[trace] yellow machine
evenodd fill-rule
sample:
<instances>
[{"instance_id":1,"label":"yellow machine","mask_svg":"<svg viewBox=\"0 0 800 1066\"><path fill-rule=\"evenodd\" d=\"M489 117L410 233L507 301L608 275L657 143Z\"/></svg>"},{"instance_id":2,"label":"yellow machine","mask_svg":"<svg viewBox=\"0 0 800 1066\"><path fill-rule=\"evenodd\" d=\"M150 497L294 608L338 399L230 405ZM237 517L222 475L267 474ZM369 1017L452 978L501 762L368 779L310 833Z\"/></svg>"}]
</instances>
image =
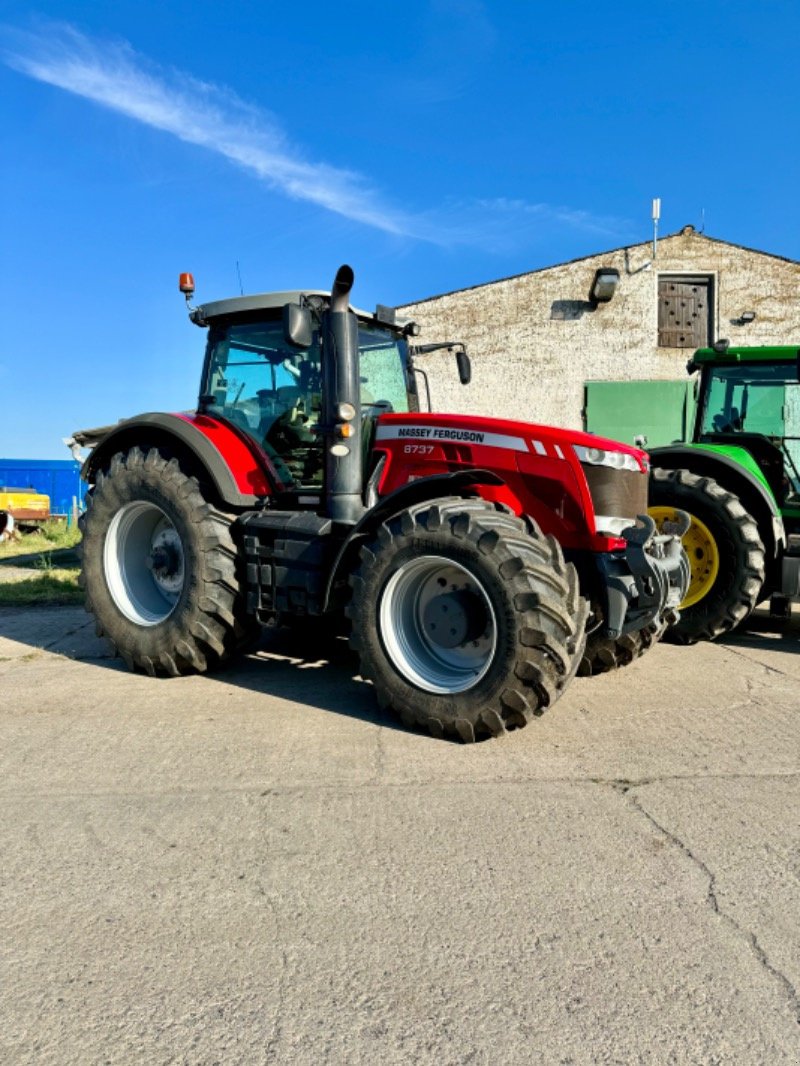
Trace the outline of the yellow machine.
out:
<instances>
[{"instance_id":1,"label":"yellow machine","mask_svg":"<svg viewBox=\"0 0 800 1066\"><path fill-rule=\"evenodd\" d=\"M0 485L0 511L4 511L13 516L16 523L28 524L46 520L50 517L50 497L31 488L22 488L8 487Z\"/></svg>"}]
</instances>

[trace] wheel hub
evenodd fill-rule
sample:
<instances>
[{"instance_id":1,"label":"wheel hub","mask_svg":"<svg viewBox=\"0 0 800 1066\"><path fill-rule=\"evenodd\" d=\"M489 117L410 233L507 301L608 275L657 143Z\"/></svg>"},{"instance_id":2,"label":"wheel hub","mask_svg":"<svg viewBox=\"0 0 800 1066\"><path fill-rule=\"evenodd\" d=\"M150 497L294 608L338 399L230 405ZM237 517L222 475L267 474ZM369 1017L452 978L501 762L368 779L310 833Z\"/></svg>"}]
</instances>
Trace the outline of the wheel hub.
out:
<instances>
[{"instance_id":1,"label":"wheel hub","mask_svg":"<svg viewBox=\"0 0 800 1066\"><path fill-rule=\"evenodd\" d=\"M170 595L177 595L182 587L183 581L183 555L181 542L174 528L164 528L154 537L150 555L145 560L145 566L150 569L154 580L164 592Z\"/></svg>"},{"instance_id":2,"label":"wheel hub","mask_svg":"<svg viewBox=\"0 0 800 1066\"><path fill-rule=\"evenodd\" d=\"M401 565L386 582L380 598L378 615L380 636L390 660L403 677L424 691L443 694L463 692L473 687L487 672L495 656L497 636L494 612L487 592L476 575L465 567L445 557L425 555L411 560Z\"/></svg>"},{"instance_id":3,"label":"wheel hub","mask_svg":"<svg viewBox=\"0 0 800 1066\"><path fill-rule=\"evenodd\" d=\"M486 609L479 596L467 588L453 590L434 597L427 604L423 612L423 628L432 644L445 648L454 648L478 639L484 631L488 620Z\"/></svg>"},{"instance_id":4,"label":"wheel hub","mask_svg":"<svg viewBox=\"0 0 800 1066\"><path fill-rule=\"evenodd\" d=\"M183 543L177 530L166 513L155 504L141 500L127 503L115 514L106 534L103 562L107 588L116 606L127 619L141 626L155 626L170 616L179 601L185 582L185 567Z\"/></svg>"},{"instance_id":5,"label":"wheel hub","mask_svg":"<svg viewBox=\"0 0 800 1066\"><path fill-rule=\"evenodd\" d=\"M695 514L689 514L690 526L682 538L682 543L688 559L690 568L690 582L686 596L678 608L682 610L694 605L704 598L711 590L718 576L720 565L720 555L716 540L707 526ZM665 521L675 521L676 513L674 508L666 506L650 507L648 512L660 530Z\"/></svg>"}]
</instances>

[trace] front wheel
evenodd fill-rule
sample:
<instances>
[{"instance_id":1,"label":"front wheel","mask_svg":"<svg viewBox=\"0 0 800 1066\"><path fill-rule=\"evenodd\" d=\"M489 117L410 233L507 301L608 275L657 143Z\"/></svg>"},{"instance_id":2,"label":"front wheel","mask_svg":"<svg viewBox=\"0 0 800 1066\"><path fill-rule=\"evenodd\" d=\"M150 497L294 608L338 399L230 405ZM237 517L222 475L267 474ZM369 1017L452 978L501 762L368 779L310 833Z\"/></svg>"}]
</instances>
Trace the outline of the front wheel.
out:
<instances>
[{"instance_id":1,"label":"front wheel","mask_svg":"<svg viewBox=\"0 0 800 1066\"><path fill-rule=\"evenodd\" d=\"M186 474L175 458L168 460L154 449L145 453L136 447L114 456L107 470L99 474L80 522L82 533L82 580L86 593L86 608L95 616L98 634L106 636L130 668L141 668L150 674L176 675L206 671L252 644L259 628L245 613L237 566L237 549L232 538L230 517L216 510L203 495L196 479Z\"/></svg>"},{"instance_id":2,"label":"front wheel","mask_svg":"<svg viewBox=\"0 0 800 1066\"><path fill-rule=\"evenodd\" d=\"M639 630L614 639L590 634L578 671L579 676L586 677L607 673L631 664L657 644L677 616L675 612L669 611L660 620L652 622Z\"/></svg>"},{"instance_id":3,"label":"front wheel","mask_svg":"<svg viewBox=\"0 0 800 1066\"><path fill-rule=\"evenodd\" d=\"M575 673L583 651L588 606L580 594L575 567L564 562L559 545L530 522L510 515L481 500L447 499L412 507L382 524L375 539L362 548L360 567L351 577L352 599L347 611L352 625L351 644L360 655L362 675L373 682L380 705L397 712L406 725L425 728L435 736L452 736L468 742L523 727L557 700Z\"/></svg>"}]
</instances>

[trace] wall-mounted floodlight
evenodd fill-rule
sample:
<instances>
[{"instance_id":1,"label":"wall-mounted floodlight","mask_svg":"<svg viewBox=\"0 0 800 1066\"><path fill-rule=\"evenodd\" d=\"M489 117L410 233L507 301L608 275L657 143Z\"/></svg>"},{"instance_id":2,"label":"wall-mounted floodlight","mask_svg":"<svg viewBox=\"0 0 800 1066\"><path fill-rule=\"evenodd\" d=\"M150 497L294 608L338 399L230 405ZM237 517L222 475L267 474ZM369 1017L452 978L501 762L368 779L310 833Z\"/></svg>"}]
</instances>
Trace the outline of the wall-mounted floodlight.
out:
<instances>
[{"instance_id":1,"label":"wall-mounted floodlight","mask_svg":"<svg viewBox=\"0 0 800 1066\"><path fill-rule=\"evenodd\" d=\"M750 323L754 321L756 317L756 311L744 311L739 315L739 320L742 324L746 324Z\"/></svg>"},{"instance_id":2,"label":"wall-mounted floodlight","mask_svg":"<svg viewBox=\"0 0 800 1066\"><path fill-rule=\"evenodd\" d=\"M595 273L589 295L589 301L595 309L601 303L608 303L614 295L619 284L620 276L619 271L615 268L600 267Z\"/></svg>"}]
</instances>

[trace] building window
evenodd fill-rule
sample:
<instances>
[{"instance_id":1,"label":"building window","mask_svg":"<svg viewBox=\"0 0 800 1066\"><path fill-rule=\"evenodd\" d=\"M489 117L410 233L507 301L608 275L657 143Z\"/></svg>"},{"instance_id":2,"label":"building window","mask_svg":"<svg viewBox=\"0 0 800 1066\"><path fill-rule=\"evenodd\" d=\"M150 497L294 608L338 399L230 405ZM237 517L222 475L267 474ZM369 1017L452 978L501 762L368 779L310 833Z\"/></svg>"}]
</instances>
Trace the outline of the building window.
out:
<instances>
[{"instance_id":1,"label":"building window","mask_svg":"<svg viewBox=\"0 0 800 1066\"><path fill-rule=\"evenodd\" d=\"M660 276L658 280L658 347L695 349L708 346L713 335L712 323L712 278L708 276Z\"/></svg>"}]
</instances>

